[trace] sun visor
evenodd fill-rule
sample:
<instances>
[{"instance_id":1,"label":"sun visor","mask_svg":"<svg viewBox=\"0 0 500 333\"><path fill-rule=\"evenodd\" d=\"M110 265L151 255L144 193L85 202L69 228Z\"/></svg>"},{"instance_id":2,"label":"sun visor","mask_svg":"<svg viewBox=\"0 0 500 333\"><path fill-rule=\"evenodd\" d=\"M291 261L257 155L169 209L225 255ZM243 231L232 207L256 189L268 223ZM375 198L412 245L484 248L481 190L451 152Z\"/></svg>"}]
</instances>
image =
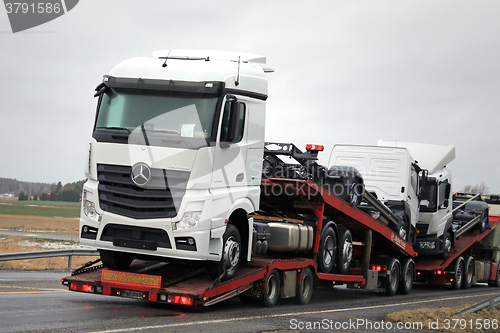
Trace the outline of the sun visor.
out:
<instances>
[{"instance_id":1,"label":"sun visor","mask_svg":"<svg viewBox=\"0 0 500 333\"><path fill-rule=\"evenodd\" d=\"M418 161L418 165L422 168L428 170L429 174L433 174L451 162L455 159L455 146L453 145L444 146L440 145L418 143L400 142L378 140L378 146L397 147L403 147L407 149L414 160Z\"/></svg>"}]
</instances>

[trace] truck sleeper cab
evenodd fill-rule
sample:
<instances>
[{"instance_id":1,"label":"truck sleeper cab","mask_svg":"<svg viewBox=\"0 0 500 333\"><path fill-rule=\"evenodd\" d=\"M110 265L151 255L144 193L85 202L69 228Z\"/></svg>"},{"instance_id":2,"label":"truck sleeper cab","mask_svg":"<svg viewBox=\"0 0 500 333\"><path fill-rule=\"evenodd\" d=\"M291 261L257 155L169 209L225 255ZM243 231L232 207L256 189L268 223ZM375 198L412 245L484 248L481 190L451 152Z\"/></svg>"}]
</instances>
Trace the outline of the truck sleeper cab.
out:
<instances>
[{"instance_id":1,"label":"truck sleeper cab","mask_svg":"<svg viewBox=\"0 0 500 333\"><path fill-rule=\"evenodd\" d=\"M127 60L116 66L96 89L99 98L95 123L86 161L85 174L88 180L84 185L82 210L80 221L80 243L99 248L104 265L112 269L125 269L134 257L161 260L185 260L210 263L210 270L213 276L219 276L227 270L224 278L230 278L242 262L250 259L251 238L253 227L248 215L259 206L267 83L262 65L266 59L261 56L208 51L155 51L152 58L138 58Z\"/></svg>"}]
</instances>

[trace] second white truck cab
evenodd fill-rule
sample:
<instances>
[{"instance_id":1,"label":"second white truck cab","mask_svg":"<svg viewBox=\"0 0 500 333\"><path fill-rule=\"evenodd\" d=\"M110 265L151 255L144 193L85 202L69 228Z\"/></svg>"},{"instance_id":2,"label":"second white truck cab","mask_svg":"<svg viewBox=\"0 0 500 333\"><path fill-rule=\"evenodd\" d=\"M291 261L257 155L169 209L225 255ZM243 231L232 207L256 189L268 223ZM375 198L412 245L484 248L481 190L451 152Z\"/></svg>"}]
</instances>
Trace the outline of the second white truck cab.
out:
<instances>
[{"instance_id":1,"label":"second white truck cab","mask_svg":"<svg viewBox=\"0 0 500 333\"><path fill-rule=\"evenodd\" d=\"M418 207L418 193L419 185L418 180L420 169L406 148L381 145L377 146L357 145L335 144L332 150L329 165L348 166L356 168L362 175L366 191L373 193L377 199L391 210L405 222L399 231L400 236L411 243L415 240L417 223L419 214Z\"/></svg>"},{"instance_id":2,"label":"second white truck cab","mask_svg":"<svg viewBox=\"0 0 500 333\"><path fill-rule=\"evenodd\" d=\"M451 145L446 146L429 144L402 142L389 142L379 141L379 144L388 145L394 145L405 147L418 162L419 166L429 171L428 175L423 185L423 189L420 195L420 210L419 219L417 226L419 233L417 239L416 249L419 253L426 254L442 254L445 258L451 249L453 241L451 226L453 222L453 194L451 190L451 186L452 182L451 173L447 166L455 159L455 147Z\"/></svg>"}]
</instances>

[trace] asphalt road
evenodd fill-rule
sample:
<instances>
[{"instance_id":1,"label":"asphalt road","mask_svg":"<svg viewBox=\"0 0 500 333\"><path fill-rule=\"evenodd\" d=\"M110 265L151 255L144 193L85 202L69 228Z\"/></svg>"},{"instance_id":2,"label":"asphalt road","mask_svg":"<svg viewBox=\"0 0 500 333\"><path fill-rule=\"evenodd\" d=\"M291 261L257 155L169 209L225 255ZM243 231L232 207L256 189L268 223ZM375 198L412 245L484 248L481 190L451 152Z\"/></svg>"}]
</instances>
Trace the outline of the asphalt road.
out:
<instances>
[{"instance_id":1,"label":"asphalt road","mask_svg":"<svg viewBox=\"0 0 500 333\"><path fill-rule=\"evenodd\" d=\"M310 305L297 305L293 299L280 300L275 308L265 308L260 302L250 303L242 303L238 297L208 308L190 309L154 303L146 301L81 293L70 292L59 283L60 278L69 275L68 271L48 272L0 271L0 332L36 331L57 332L215 332L309 332L317 331L352 332L373 332L368 325L381 325L386 314L404 309L433 308L452 306L477 302L500 293L500 289L479 285L467 290L455 291L442 286L416 285L411 295L388 297L377 293L358 290L350 290L340 287L331 290L315 289ZM427 332L423 329L399 330L394 326L393 331L410 332ZM307 329L309 325L320 324L319 329ZM422 323L422 327L426 328L429 323Z\"/></svg>"}]
</instances>

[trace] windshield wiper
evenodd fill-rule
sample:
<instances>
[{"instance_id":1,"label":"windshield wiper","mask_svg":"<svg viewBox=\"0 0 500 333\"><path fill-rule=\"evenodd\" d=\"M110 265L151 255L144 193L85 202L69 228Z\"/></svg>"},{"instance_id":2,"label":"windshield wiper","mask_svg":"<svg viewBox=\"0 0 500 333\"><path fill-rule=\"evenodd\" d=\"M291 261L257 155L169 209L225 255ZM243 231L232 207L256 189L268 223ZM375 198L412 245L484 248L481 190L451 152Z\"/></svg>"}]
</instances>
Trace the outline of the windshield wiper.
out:
<instances>
[{"instance_id":1,"label":"windshield wiper","mask_svg":"<svg viewBox=\"0 0 500 333\"><path fill-rule=\"evenodd\" d=\"M127 128L123 127L113 127L109 126L111 127L96 127L96 129L100 129L117 130L122 130L127 131L130 135L131 131Z\"/></svg>"}]
</instances>

